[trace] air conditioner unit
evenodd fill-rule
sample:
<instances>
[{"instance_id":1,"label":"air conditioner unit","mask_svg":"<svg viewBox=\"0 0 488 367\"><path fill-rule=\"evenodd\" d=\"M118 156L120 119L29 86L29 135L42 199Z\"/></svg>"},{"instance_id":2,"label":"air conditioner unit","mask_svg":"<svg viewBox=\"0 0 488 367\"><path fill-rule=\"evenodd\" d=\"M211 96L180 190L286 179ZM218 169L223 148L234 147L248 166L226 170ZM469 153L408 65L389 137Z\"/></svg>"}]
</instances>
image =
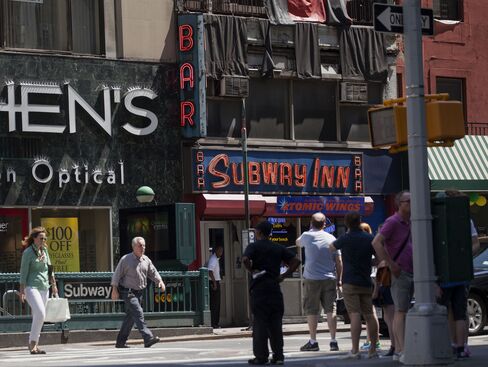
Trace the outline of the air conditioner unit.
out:
<instances>
[{"instance_id":1,"label":"air conditioner unit","mask_svg":"<svg viewBox=\"0 0 488 367\"><path fill-rule=\"evenodd\" d=\"M227 97L235 97L240 98L249 96L249 78L245 77L235 76L224 76L220 81L220 96Z\"/></svg>"},{"instance_id":2,"label":"air conditioner unit","mask_svg":"<svg viewBox=\"0 0 488 367\"><path fill-rule=\"evenodd\" d=\"M351 82L341 82L341 102L368 103L368 94L367 83Z\"/></svg>"}]
</instances>

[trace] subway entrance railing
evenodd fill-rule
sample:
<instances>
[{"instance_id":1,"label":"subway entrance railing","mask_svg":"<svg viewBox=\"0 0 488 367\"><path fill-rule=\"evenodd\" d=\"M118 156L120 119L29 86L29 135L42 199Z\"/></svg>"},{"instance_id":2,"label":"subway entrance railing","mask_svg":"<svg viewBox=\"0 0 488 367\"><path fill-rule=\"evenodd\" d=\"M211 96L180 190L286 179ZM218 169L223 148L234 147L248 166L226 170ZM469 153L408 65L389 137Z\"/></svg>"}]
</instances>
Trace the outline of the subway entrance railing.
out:
<instances>
[{"instance_id":1,"label":"subway entrance railing","mask_svg":"<svg viewBox=\"0 0 488 367\"><path fill-rule=\"evenodd\" d=\"M166 286L166 292L162 292L150 281L143 297L143 306L146 322L149 327L170 327L210 325L208 277L208 271L205 267L198 271L170 272L159 272ZM43 330L61 330L118 329L125 314L124 301L112 301L110 281L113 273L109 272L96 272L92 273L57 273L56 275L60 297L64 297L68 299L71 315L71 319L63 323L45 324ZM27 303L21 303L18 295L19 285L19 273L0 273L0 332L16 332L29 331L31 322L30 308Z\"/></svg>"}]
</instances>

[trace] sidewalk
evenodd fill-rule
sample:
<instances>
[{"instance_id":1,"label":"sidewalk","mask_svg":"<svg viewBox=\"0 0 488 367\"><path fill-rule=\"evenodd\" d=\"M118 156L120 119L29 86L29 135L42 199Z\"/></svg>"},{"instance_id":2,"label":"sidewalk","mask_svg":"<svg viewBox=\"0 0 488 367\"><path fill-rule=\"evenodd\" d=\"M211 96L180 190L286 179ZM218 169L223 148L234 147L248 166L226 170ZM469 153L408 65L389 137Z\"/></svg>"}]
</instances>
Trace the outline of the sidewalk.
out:
<instances>
[{"instance_id":1,"label":"sidewalk","mask_svg":"<svg viewBox=\"0 0 488 367\"><path fill-rule=\"evenodd\" d=\"M252 332L244 327L237 327L213 329L210 327L179 327L177 328L157 328L151 329L154 334L164 340L171 341L187 340L220 339L250 337L252 336ZM43 345L94 342L101 342L114 343L119 330L78 330L76 331L52 331L42 332L41 336ZM22 333L0 333L0 348L24 347L27 343L29 333L26 332ZM295 324L283 324L283 335L308 334L308 326L305 322ZM137 330L133 330L128 343L131 344L138 344L143 342ZM350 326L338 321L338 331L348 331ZM319 332L328 331L327 322L320 322L318 328Z\"/></svg>"}]
</instances>

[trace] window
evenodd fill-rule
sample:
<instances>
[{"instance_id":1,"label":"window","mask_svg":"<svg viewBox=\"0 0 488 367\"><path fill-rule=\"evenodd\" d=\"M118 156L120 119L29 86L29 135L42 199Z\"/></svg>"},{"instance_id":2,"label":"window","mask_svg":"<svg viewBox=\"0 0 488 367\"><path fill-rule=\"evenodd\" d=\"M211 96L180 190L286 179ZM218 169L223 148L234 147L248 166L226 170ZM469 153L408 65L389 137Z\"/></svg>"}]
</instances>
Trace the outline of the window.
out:
<instances>
[{"instance_id":1,"label":"window","mask_svg":"<svg viewBox=\"0 0 488 367\"><path fill-rule=\"evenodd\" d=\"M336 82L325 82L303 81L297 80L293 82L293 97L294 115L295 139L300 140L333 141L337 141L336 124Z\"/></svg>"},{"instance_id":2,"label":"window","mask_svg":"<svg viewBox=\"0 0 488 367\"><path fill-rule=\"evenodd\" d=\"M454 100L460 101L462 102L465 120L466 122L467 112L466 100L465 87L465 79L459 78L436 77L436 93L449 93L449 99Z\"/></svg>"},{"instance_id":3,"label":"window","mask_svg":"<svg viewBox=\"0 0 488 367\"><path fill-rule=\"evenodd\" d=\"M2 42L6 47L13 48L48 50L70 52L81 54L100 54L104 53L102 32L103 28L103 0L34 0L30 1L2 0L3 17L5 22L4 33Z\"/></svg>"},{"instance_id":4,"label":"window","mask_svg":"<svg viewBox=\"0 0 488 367\"><path fill-rule=\"evenodd\" d=\"M288 128L288 123L289 119L288 115L289 97L288 99L289 84L289 80L272 80L250 79L250 92L246 104L246 113L249 130L248 134L250 138L289 139Z\"/></svg>"},{"instance_id":5,"label":"window","mask_svg":"<svg viewBox=\"0 0 488 367\"><path fill-rule=\"evenodd\" d=\"M50 256L55 272L78 272L111 271L111 232L110 209L75 209L67 208L61 209L35 208L31 209L32 227L41 226L46 227L48 238L47 244Z\"/></svg>"},{"instance_id":6,"label":"window","mask_svg":"<svg viewBox=\"0 0 488 367\"><path fill-rule=\"evenodd\" d=\"M447 20L463 20L463 0L433 0L433 7L434 17L438 19Z\"/></svg>"}]
</instances>

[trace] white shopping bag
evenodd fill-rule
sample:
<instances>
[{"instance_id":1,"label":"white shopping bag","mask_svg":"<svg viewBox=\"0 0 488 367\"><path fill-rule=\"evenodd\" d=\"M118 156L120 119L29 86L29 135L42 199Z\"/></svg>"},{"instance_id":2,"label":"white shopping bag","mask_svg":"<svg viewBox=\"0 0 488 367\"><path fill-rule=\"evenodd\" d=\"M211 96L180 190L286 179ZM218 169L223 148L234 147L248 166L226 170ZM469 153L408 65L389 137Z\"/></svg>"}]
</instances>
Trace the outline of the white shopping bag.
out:
<instances>
[{"instance_id":1,"label":"white shopping bag","mask_svg":"<svg viewBox=\"0 0 488 367\"><path fill-rule=\"evenodd\" d=\"M69 309L68 300L65 298L60 298L56 297L54 298L49 298L46 307L46 313L45 322L64 322L71 318Z\"/></svg>"}]
</instances>

